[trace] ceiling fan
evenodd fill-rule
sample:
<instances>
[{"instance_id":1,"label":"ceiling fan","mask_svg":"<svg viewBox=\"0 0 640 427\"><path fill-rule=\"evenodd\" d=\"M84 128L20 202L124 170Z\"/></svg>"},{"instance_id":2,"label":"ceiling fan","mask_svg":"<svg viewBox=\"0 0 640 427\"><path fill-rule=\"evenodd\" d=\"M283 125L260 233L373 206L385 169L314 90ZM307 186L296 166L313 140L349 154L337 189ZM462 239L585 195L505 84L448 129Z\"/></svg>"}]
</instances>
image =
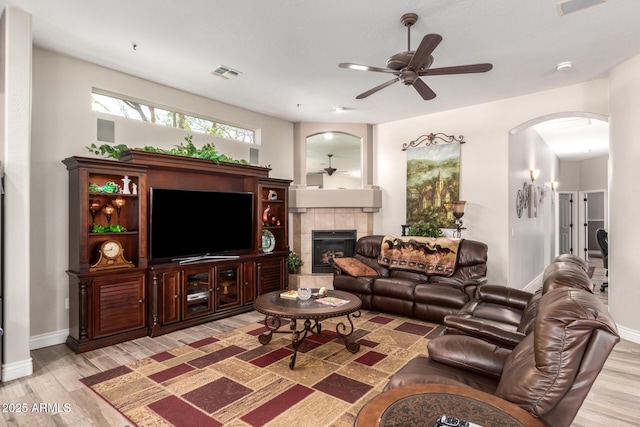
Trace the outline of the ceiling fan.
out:
<instances>
[{"instance_id":1,"label":"ceiling fan","mask_svg":"<svg viewBox=\"0 0 640 427\"><path fill-rule=\"evenodd\" d=\"M356 99L363 99L399 81L408 86L413 86L424 100L430 100L436 97L435 92L425 83L420 78L421 76L474 73L487 72L493 68L492 64L486 63L463 65L430 69L434 59L432 53L442 40L441 36L437 34L426 34L415 51L411 51L410 29L417 21L418 15L414 13L408 13L401 16L401 22L407 27L408 39L408 51L398 53L390 57L386 62L387 68L383 68L349 63L340 63L338 67L394 74L393 79L364 92L356 97Z\"/></svg>"},{"instance_id":2,"label":"ceiling fan","mask_svg":"<svg viewBox=\"0 0 640 427\"><path fill-rule=\"evenodd\" d=\"M337 169L332 167L331 162L331 160L333 156L333 154L328 154L329 160L329 166L323 169L329 176L332 176L335 171L336 173Z\"/></svg>"}]
</instances>

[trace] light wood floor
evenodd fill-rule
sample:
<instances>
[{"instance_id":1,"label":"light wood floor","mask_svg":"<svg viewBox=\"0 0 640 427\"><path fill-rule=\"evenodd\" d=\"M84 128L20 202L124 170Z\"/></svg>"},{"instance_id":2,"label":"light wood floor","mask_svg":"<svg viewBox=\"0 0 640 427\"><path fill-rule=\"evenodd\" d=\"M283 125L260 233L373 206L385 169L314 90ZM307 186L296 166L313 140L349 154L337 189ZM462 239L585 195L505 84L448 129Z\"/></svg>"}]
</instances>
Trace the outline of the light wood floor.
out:
<instances>
[{"instance_id":1,"label":"light wood floor","mask_svg":"<svg viewBox=\"0 0 640 427\"><path fill-rule=\"evenodd\" d=\"M34 372L32 376L0 384L0 426L89 426L110 427L130 426L127 420L77 380L80 378L210 336L217 333L262 320L262 315L253 312L190 328L155 338L144 338L78 355L74 354L63 344L33 351ZM640 426L640 345L622 341L614 350L572 425L579 427L599 427ZM600 261L593 277L597 293L606 302L607 292L599 293L599 285L606 278ZM26 413L17 411L26 408Z\"/></svg>"}]
</instances>

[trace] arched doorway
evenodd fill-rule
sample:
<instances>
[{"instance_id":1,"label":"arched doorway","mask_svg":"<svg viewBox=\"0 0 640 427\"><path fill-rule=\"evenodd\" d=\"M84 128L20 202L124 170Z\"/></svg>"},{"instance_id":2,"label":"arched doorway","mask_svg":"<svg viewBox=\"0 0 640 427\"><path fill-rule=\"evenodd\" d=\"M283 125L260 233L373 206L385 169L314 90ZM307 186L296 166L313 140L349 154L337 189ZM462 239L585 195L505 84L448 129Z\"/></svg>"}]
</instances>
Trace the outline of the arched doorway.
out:
<instances>
[{"instance_id":1,"label":"arched doorway","mask_svg":"<svg viewBox=\"0 0 640 427\"><path fill-rule=\"evenodd\" d=\"M509 254L508 281L514 286L524 288L535 287L541 272L551 259L559 252L561 239L567 239L565 226L567 221L574 226L569 228L570 236L569 246L575 254L583 248L588 248L589 230L578 230L577 224L584 223L589 211L586 203L581 205L576 202L590 192L606 191L608 187L608 116L581 112L564 112L542 116L523 123L510 131L509 144ZM527 201L538 204L537 215L531 215L528 208L518 217L515 207L518 200L518 190L522 193L528 192ZM584 151L594 143L586 137L591 132L599 138L606 137L606 149L594 147L589 154ZM565 196L560 195L568 195L573 201L568 206L565 202ZM586 173L590 168L598 168L597 173ZM566 207L573 208L570 212L561 212ZM530 191L535 192L536 198L530 198Z\"/></svg>"}]
</instances>

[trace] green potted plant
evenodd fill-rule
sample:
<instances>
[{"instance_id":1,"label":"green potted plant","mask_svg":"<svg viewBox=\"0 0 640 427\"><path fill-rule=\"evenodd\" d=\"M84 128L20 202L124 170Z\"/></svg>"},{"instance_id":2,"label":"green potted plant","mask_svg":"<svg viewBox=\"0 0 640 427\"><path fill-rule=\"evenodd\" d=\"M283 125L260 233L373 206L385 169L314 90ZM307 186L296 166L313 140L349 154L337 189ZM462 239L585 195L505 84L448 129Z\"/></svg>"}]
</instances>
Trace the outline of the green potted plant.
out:
<instances>
[{"instance_id":1,"label":"green potted plant","mask_svg":"<svg viewBox=\"0 0 640 427\"><path fill-rule=\"evenodd\" d=\"M444 234L437 224L426 222L421 220L411 225L408 229L408 235L411 236L434 237L443 237Z\"/></svg>"},{"instance_id":2,"label":"green potted plant","mask_svg":"<svg viewBox=\"0 0 640 427\"><path fill-rule=\"evenodd\" d=\"M287 260L287 264L289 272L293 274L297 274L298 273L300 268L304 263L298 255L293 251L291 251L288 256Z\"/></svg>"}]
</instances>

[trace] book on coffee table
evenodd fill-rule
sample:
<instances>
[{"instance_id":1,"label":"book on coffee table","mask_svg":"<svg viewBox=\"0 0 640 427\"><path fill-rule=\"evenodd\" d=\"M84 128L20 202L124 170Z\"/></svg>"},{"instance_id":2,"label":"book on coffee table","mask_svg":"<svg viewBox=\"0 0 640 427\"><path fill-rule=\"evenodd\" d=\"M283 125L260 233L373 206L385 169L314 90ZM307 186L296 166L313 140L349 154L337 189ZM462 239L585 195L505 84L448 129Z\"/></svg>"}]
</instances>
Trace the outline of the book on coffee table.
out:
<instances>
[{"instance_id":1,"label":"book on coffee table","mask_svg":"<svg viewBox=\"0 0 640 427\"><path fill-rule=\"evenodd\" d=\"M349 300L346 300L334 297L325 297L321 298L314 300L319 303L331 306L340 306L349 302Z\"/></svg>"},{"instance_id":2,"label":"book on coffee table","mask_svg":"<svg viewBox=\"0 0 640 427\"><path fill-rule=\"evenodd\" d=\"M293 299L293 300L297 299L298 295L296 290L288 290L288 291L280 293L280 298L289 299Z\"/></svg>"}]
</instances>

